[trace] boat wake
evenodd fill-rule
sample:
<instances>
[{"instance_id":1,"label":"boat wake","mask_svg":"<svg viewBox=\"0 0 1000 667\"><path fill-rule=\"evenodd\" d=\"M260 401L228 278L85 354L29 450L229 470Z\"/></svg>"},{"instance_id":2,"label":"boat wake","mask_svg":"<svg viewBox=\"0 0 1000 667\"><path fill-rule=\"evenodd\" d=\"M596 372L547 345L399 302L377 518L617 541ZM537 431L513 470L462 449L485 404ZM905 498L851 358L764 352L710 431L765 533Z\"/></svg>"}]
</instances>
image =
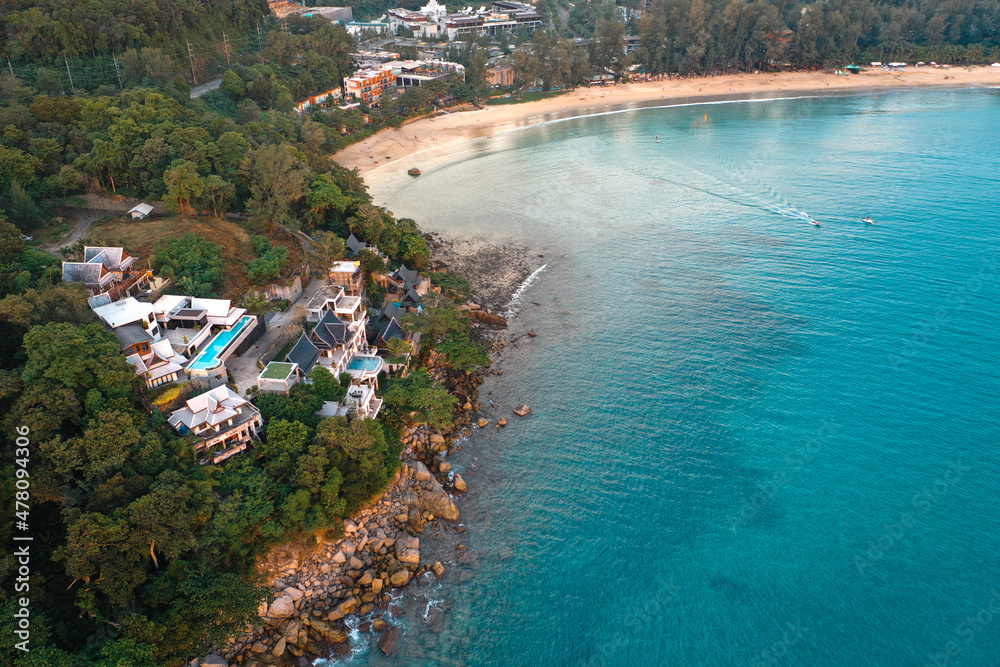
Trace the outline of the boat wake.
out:
<instances>
[{"instance_id":1,"label":"boat wake","mask_svg":"<svg viewBox=\"0 0 1000 667\"><path fill-rule=\"evenodd\" d=\"M504 316L509 318L516 313L521 301L521 299L526 290L532 285L537 278L547 267L547 262L537 269L526 278L519 286L512 295L511 299L505 308Z\"/></svg>"},{"instance_id":2,"label":"boat wake","mask_svg":"<svg viewBox=\"0 0 1000 667\"><path fill-rule=\"evenodd\" d=\"M789 203L773 189L764 187L766 196L748 191L722 179L681 164L677 164L677 173L687 172L695 176L687 182L661 175L646 175L654 179L692 189L698 192L743 206L766 211L787 218L812 224L816 224L815 220L807 213Z\"/></svg>"}]
</instances>

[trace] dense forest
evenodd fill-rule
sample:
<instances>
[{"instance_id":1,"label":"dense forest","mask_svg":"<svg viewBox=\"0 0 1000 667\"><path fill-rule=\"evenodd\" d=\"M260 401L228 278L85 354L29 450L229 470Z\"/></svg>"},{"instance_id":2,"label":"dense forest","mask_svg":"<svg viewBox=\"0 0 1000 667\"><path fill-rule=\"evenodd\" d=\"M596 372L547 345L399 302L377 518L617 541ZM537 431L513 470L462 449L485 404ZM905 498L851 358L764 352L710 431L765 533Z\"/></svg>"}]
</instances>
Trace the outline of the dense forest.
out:
<instances>
[{"instance_id":1,"label":"dense forest","mask_svg":"<svg viewBox=\"0 0 1000 667\"><path fill-rule=\"evenodd\" d=\"M345 382L320 369L289 395L266 396L257 401L265 420L265 439L254 451L217 466L198 465L191 439L176 435L157 408L159 390L142 389L115 336L95 320L82 285L62 283L59 258L25 242L23 235L50 218L49 205L89 191L161 198L184 218L240 212L258 257L245 267L250 278L267 280L287 258L272 237L303 229L315 239L310 249L320 266L344 255L344 238L352 232L381 248L390 262L427 270L431 251L414 223L373 205L361 178L329 160L331 150L364 125L360 110L302 117L290 111L291 100L306 88L329 89L350 69L351 40L327 22L301 18L288 33L272 30L265 39L264 62L233 63L218 90L192 100L186 80L141 65L159 46L129 46L140 62L118 88L78 89L76 96L37 88L34 82L0 74L0 412L3 416L2 502L13 509L19 461L26 461L30 484L31 573L19 595L12 594L19 565L9 548L0 559L0 664L32 666L152 667L181 664L255 619L265 593L254 569L255 558L271 544L323 530L337 530L342 519L383 489L399 465L400 427L417 419L447 427L455 399L424 370L381 384L386 407L377 421L321 420L314 414L323 402L344 397ZM456 306L468 296L468 285L459 276L433 274L445 289L406 325L423 334L424 348L460 371L489 361L482 347L470 340L468 316ZM220 248L190 233L159 245L153 265L184 289L208 295L220 287ZM20 596L31 598L31 653L17 651L14 612ZM387 261L365 250L361 257L372 303L380 306L381 292L370 279ZM402 104L381 114L419 113L425 97L404 96ZM17 530L10 510L0 524L0 539L10 546ZM18 427L31 446L17 446Z\"/></svg>"},{"instance_id":2,"label":"dense forest","mask_svg":"<svg viewBox=\"0 0 1000 667\"><path fill-rule=\"evenodd\" d=\"M837 68L854 62L866 64L872 61L940 62L954 64L983 64L1000 60L1000 3L988 0L831 0L805 3L794 0L650 0L641 12L636 2L615 5L605 0L581 0L573 4L565 27L555 17L553 0L539 3L540 12L551 17L549 28L520 36L510 58L520 87L548 89L577 85L589 77L608 73L620 78L635 74L692 76L758 70ZM466 66L468 81L475 87L484 81L487 44L467 39L453 46L450 54Z\"/></svg>"}]
</instances>

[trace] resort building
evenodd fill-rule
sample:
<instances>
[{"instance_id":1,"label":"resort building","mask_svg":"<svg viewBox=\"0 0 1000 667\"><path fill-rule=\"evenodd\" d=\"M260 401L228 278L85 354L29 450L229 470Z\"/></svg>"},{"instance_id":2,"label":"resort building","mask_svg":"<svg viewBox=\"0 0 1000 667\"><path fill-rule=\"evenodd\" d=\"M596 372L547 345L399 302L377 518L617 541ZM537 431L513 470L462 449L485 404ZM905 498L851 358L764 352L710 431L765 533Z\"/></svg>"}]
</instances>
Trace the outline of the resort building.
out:
<instances>
[{"instance_id":1,"label":"resort building","mask_svg":"<svg viewBox=\"0 0 1000 667\"><path fill-rule=\"evenodd\" d=\"M261 414L255 406L235 393L225 384L187 400L185 406L173 412L167 421L182 435L191 434L197 438L196 451L212 463L217 463L245 449L250 442L256 438L262 425Z\"/></svg>"},{"instance_id":2,"label":"resort building","mask_svg":"<svg viewBox=\"0 0 1000 667\"><path fill-rule=\"evenodd\" d=\"M84 262L62 262L63 280L67 282L81 282L85 284L91 296L106 294L112 302L125 297L135 296L146 290L152 274L150 270L135 265L137 259L131 256L121 247L98 247L84 246Z\"/></svg>"},{"instance_id":3,"label":"resort building","mask_svg":"<svg viewBox=\"0 0 1000 667\"><path fill-rule=\"evenodd\" d=\"M430 290L430 281L422 276L418 271L408 269L405 265L401 266L391 274L379 275L378 280L386 290L389 297L395 301L407 307L415 307L422 296L426 295Z\"/></svg>"},{"instance_id":4,"label":"resort building","mask_svg":"<svg viewBox=\"0 0 1000 667\"><path fill-rule=\"evenodd\" d=\"M488 85L495 87L508 87L514 85L514 75L513 68L509 67L494 67L486 70L485 78Z\"/></svg>"},{"instance_id":5,"label":"resort building","mask_svg":"<svg viewBox=\"0 0 1000 667\"><path fill-rule=\"evenodd\" d=\"M258 377L258 390L262 392L288 394L293 386L301 379L298 365L294 363L271 361L264 369Z\"/></svg>"},{"instance_id":6,"label":"resort building","mask_svg":"<svg viewBox=\"0 0 1000 667\"><path fill-rule=\"evenodd\" d=\"M447 14L446 6L438 4L435 0L431 0L428 4L416 11L399 8L388 10L388 17L394 33L399 34L401 29L412 31L415 36L425 38L436 38L446 35L451 42L458 37L471 33L475 35L494 34L521 29L533 29L541 24L541 17L530 4L500 0L494 0L488 10L485 5L477 9L469 7L456 14Z\"/></svg>"},{"instance_id":7,"label":"resort building","mask_svg":"<svg viewBox=\"0 0 1000 667\"><path fill-rule=\"evenodd\" d=\"M362 296L364 281L360 261L337 261L329 268L329 282L334 285L340 285L348 295L355 296Z\"/></svg>"},{"instance_id":8,"label":"resort building","mask_svg":"<svg viewBox=\"0 0 1000 667\"><path fill-rule=\"evenodd\" d=\"M454 78L461 82L465 77L465 69L463 65L449 61L437 60L409 60L405 61L395 61L382 65L381 68L391 70L394 76L395 86L402 88L417 86L438 80L447 81Z\"/></svg>"},{"instance_id":9,"label":"resort building","mask_svg":"<svg viewBox=\"0 0 1000 667\"><path fill-rule=\"evenodd\" d=\"M331 104L341 100L342 94L341 88L330 89L296 101L294 109L300 114L318 107L324 104Z\"/></svg>"},{"instance_id":10,"label":"resort building","mask_svg":"<svg viewBox=\"0 0 1000 667\"><path fill-rule=\"evenodd\" d=\"M356 321L342 321L333 310L328 310L322 318L308 334L303 334L287 356L287 361L298 365L306 375L318 362L325 367L336 377L345 372L358 352L367 352L367 344L365 332L366 317Z\"/></svg>"},{"instance_id":11,"label":"resort building","mask_svg":"<svg viewBox=\"0 0 1000 667\"><path fill-rule=\"evenodd\" d=\"M391 70L379 69L360 70L350 77L344 79L344 88L348 96L353 96L371 106L377 104L384 94L388 93L392 87L394 80Z\"/></svg>"}]
</instances>

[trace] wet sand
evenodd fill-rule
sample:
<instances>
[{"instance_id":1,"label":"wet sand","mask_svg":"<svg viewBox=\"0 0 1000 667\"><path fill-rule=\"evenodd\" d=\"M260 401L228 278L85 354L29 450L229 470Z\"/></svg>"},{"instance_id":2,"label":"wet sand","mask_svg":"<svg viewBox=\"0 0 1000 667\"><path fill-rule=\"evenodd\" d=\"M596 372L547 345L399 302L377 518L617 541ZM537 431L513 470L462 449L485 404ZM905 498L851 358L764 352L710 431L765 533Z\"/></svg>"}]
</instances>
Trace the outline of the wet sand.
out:
<instances>
[{"instance_id":1,"label":"wet sand","mask_svg":"<svg viewBox=\"0 0 1000 667\"><path fill-rule=\"evenodd\" d=\"M419 154L429 150L440 156L468 141L549 121L625 109L709 101L776 98L812 94L859 93L876 90L927 87L982 87L1000 86L1000 67L979 66L944 69L924 67L892 71L877 69L855 75L838 75L819 72L795 72L768 74L742 74L666 80L576 89L560 96L532 102L487 107L481 111L469 105L412 121L396 129L386 129L362 142L347 147L332 156L337 162L349 168L359 168L363 175L405 159L405 168L420 167Z\"/></svg>"}]
</instances>

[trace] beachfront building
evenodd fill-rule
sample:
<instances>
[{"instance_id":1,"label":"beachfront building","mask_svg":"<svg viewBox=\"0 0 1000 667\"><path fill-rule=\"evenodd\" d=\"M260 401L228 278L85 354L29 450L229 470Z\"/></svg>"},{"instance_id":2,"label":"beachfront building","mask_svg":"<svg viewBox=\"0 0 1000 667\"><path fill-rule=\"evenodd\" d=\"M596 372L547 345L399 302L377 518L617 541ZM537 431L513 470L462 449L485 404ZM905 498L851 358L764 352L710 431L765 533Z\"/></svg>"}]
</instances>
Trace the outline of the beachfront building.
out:
<instances>
[{"instance_id":1,"label":"beachfront building","mask_svg":"<svg viewBox=\"0 0 1000 667\"><path fill-rule=\"evenodd\" d=\"M377 104L384 95L391 91L394 80L391 70L376 68L357 71L350 77L344 79L344 86L347 96L352 96L364 102L370 106Z\"/></svg>"},{"instance_id":2,"label":"beachfront building","mask_svg":"<svg viewBox=\"0 0 1000 667\"><path fill-rule=\"evenodd\" d=\"M486 69L485 77L487 84L493 87L508 87L514 85L514 75L513 68L509 67L494 67Z\"/></svg>"},{"instance_id":3,"label":"beachfront building","mask_svg":"<svg viewBox=\"0 0 1000 667\"><path fill-rule=\"evenodd\" d=\"M416 86L439 80L446 81L454 79L460 82L465 80L465 68L462 64L441 60L410 60L406 61L394 61L381 66L382 68L389 69L393 73L395 85L400 88L404 88Z\"/></svg>"},{"instance_id":4,"label":"beachfront building","mask_svg":"<svg viewBox=\"0 0 1000 667\"><path fill-rule=\"evenodd\" d=\"M218 463L245 449L252 440L256 439L262 425L261 413L253 404L242 398L224 384L187 400L185 406L173 412L167 421L182 435L192 434L197 439L195 450L204 456L204 462Z\"/></svg>"},{"instance_id":5,"label":"beachfront building","mask_svg":"<svg viewBox=\"0 0 1000 667\"><path fill-rule=\"evenodd\" d=\"M63 280L67 282L83 282L91 296L106 294L112 302L122 298L135 296L146 290L152 275L152 271L135 265L138 259L128 254L124 247L99 247L85 246L83 262L62 262Z\"/></svg>"},{"instance_id":6,"label":"beachfront building","mask_svg":"<svg viewBox=\"0 0 1000 667\"><path fill-rule=\"evenodd\" d=\"M322 365L336 377L345 372L356 356L373 356L368 354L366 335L366 315L355 321L342 321L334 310L328 310L308 334L303 334L287 356L286 361L297 364L304 374L308 374L317 362Z\"/></svg>"},{"instance_id":7,"label":"beachfront building","mask_svg":"<svg viewBox=\"0 0 1000 667\"><path fill-rule=\"evenodd\" d=\"M385 258L385 255L380 251L376 245L361 241L352 232L346 242L349 253L349 257L354 257L360 254L363 249L373 253L377 256Z\"/></svg>"},{"instance_id":8,"label":"beachfront building","mask_svg":"<svg viewBox=\"0 0 1000 667\"><path fill-rule=\"evenodd\" d=\"M421 275L418 271L409 269L404 264L390 274L384 274L377 276L376 280L386 289L387 294L390 299L406 306L415 307L422 296L426 295L430 290L430 281Z\"/></svg>"},{"instance_id":9,"label":"beachfront building","mask_svg":"<svg viewBox=\"0 0 1000 667\"><path fill-rule=\"evenodd\" d=\"M333 104L341 100L343 91L339 88L335 88L312 95L301 99L296 102L294 107L297 112L301 114L319 107L325 104Z\"/></svg>"}]
</instances>

